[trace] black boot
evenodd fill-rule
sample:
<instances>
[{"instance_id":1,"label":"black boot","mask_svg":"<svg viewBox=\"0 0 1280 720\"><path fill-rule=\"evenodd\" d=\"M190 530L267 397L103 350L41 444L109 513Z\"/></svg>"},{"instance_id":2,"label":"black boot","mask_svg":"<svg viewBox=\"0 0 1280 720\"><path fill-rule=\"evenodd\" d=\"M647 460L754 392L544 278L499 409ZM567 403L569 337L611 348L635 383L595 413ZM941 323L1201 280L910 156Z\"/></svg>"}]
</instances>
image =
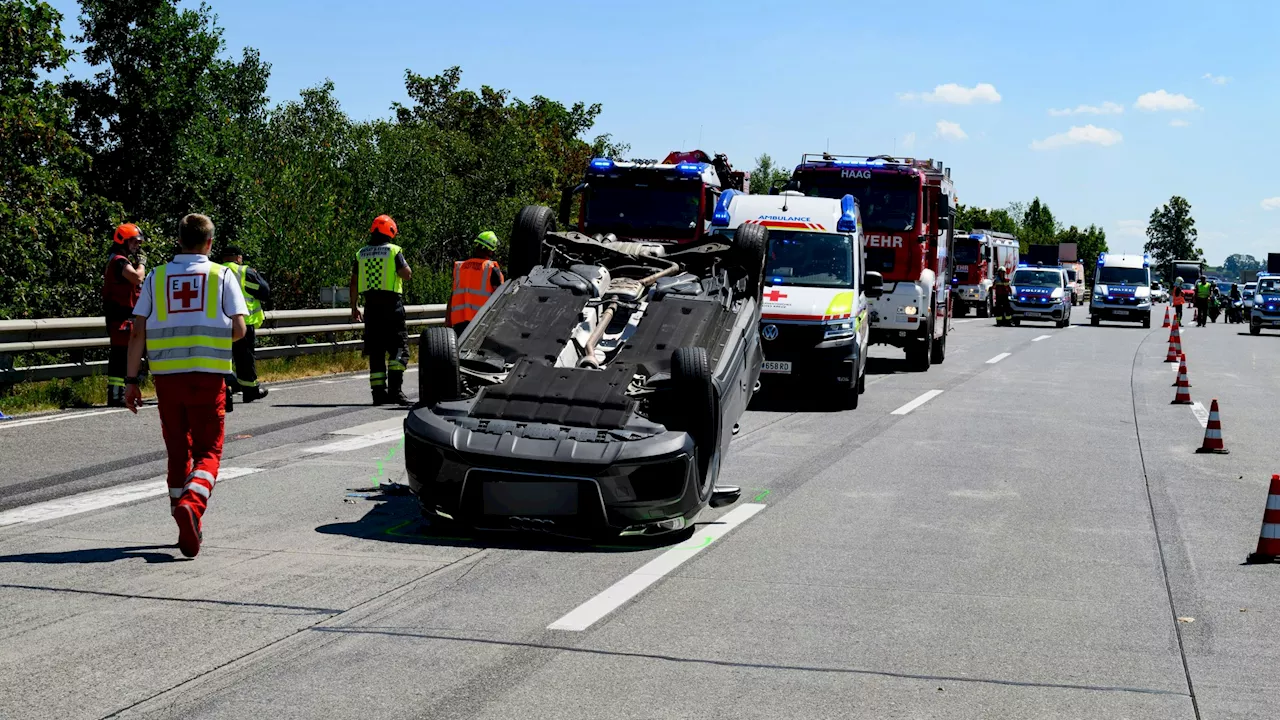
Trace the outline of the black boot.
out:
<instances>
[{"instance_id":1,"label":"black boot","mask_svg":"<svg viewBox=\"0 0 1280 720\"><path fill-rule=\"evenodd\" d=\"M234 392L229 386L225 392L225 399L224 408L226 413L231 413L234 409Z\"/></svg>"},{"instance_id":2,"label":"black boot","mask_svg":"<svg viewBox=\"0 0 1280 720\"><path fill-rule=\"evenodd\" d=\"M122 408L127 406L124 400L124 388L117 386L109 386L107 390L107 407L112 408Z\"/></svg>"},{"instance_id":3,"label":"black boot","mask_svg":"<svg viewBox=\"0 0 1280 720\"><path fill-rule=\"evenodd\" d=\"M242 392L242 402L249 403L267 397L269 390L261 385L257 386L244 388Z\"/></svg>"},{"instance_id":4,"label":"black boot","mask_svg":"<svg viewBox=\"0 0 1280 720\"><path fill-rule=\"evenodd\" d=\"M377 387L372 389L372 402L374 406L387 404L390 402L387 391L384 387Z\"/></svg>"}]
</instances>

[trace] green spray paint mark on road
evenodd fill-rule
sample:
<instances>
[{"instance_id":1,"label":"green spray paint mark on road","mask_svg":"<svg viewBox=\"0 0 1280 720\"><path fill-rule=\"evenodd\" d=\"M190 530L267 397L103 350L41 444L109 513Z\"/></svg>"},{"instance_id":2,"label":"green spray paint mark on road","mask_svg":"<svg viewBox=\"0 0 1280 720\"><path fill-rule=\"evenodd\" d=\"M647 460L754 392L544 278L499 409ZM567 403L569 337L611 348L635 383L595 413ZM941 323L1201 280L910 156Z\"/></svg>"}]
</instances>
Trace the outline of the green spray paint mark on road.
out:
<instances>
[{"instance_id":1,"label":"green spray paint mark on road","mask_svg":"<svg viewBox=\"0 0 1280 720\"><path fill-rule=\"evenodd\" d=\"M753 498L753 502L760 502L764 500L767 496L771 494L771 491L766 489L761 492Z\"/></svg>"}]
</instances>

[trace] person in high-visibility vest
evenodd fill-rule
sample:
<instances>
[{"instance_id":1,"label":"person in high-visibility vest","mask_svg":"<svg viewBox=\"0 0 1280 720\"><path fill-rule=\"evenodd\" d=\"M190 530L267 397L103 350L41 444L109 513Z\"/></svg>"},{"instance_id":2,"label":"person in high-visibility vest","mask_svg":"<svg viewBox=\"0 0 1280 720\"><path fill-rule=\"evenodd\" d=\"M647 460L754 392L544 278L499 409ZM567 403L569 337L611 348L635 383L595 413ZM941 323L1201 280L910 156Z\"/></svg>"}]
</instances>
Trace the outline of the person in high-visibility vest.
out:
<instances>
[{"instance_id":1,"label":"person in high-visibility vest","mask_svg":"<svg viewBox=\"0 0 1280 720\"><path fill-rule=\"evenodd\" d=\"M127 355L133 309L139 297L140 287L146 275L145 258L139 251L145 236L139 227L132 223L123 223L115 231L105 270L102 292L103 310L110 344L107 367L107 407L124 407L125 377L127 370Z\"/></svg>"},{"instance_id":2,"label":"person in high-visibility vest","mask_svg":"<svg viewBox=\"0 0 1280 720\"><path fill-rule=\"evenodd\" d=\"M155 382L161 426L168 456L167 480L173 517L178 524L178 547L185 557L197 556L202 542L202 520L217 480L223 447L225 415L225 377L232 373L232 345L245 335L248 309L236 275L208 259L215 226L205 215L193 214L185 216L179 223L180 253L147 276L135 307L128 354L125 402L134 414L142 403L138 374L145 349Z\"/></svg>"},{"instance_id":3,"label":"person in high-visibility vest","mask_svg":"<svg viewBox=\"0 0 1280 720\"><path fill-rule=\"evenodd\" d=\"M1182 277L1177 277L1175 280L1171 301L1174 311L1176 323L1182 326L1183 318L1183 308L1186 302L1182 285L1184 281Z\"/></svg>"},{"instance_id":4,"label":"person in high-visibility vest","mask_svg":"<svg viewBox=\"0 0 1280 720\"><path fill-rule=\"evenodd\" d=\"M1212 292L1215 286L1207 280L1206 276L1201 275L1196 284L1194 290L1195 295L1196 321L1197 325L1203 327L1207 325L1208 317L1209 303Z\"/></svg>"},{"instance_id":5,"label":"person in high-visibility vest","mask_svg":"<svg viewBox=\"0 0 1280 720\"><path fill-rule=\"evenodd\" d=\"M494 291L504 280L499 264L493 257L498 245L498 237L491 231L483 231L474 240L473 257L467 260L455 262L451 297L448 305L447 324L460 335Z\"/></svg>"},{"instance_id":6,"label":"person in high-visibility vest","mask_svg":"<svg viewBox=\"0 0 1280 720\"><path fill-rule=\"evenodd\" d=\"M389 215L381 215L375 219L371 228L369 244L357 251L349 284L352 322L364 322L364 349L369 358L371 391L374 405L392 403L406 405L410 402L403 392L403 376L409 360L408 341L403 300L403 283L411 279L412 273L401 247L392 243L399 231L395 222ZM364 313L359 310L358 299L364 295Z\"/></svg>"},{"instance_id":7,"label":"person in high-visibility vest","mask_svg":"<svg viewBox=\"0 0 1280 720\"><path fill-rule=\"evenodd\" d=\"M993 296L993 307L997 326L1004 326L1012 323L1012 311L1011 302L1012 288L1007 276L1007 270L1001 266L997 271L997 277L991 288Z\"/></svg>"},{"instance_id":8,"label":"person in high-visibility vest","mask_svg":"<svg viewBox=\"0 0 1280 720\"><path fill-rule=\"evenodd\" d=\"M220 262L235 274L245 297L249 313L246 319L247 330L245 336L233 344L234 375L228 386L228 396L239 391L244 402L248 403L268 396L268 389L257 381L255 350L256 330L265 320L264 309L271 310L271 294L269 285L257 270L244 264L242 250L235 246L227 246L220 256Z\"/></svg>"}]
</instances>

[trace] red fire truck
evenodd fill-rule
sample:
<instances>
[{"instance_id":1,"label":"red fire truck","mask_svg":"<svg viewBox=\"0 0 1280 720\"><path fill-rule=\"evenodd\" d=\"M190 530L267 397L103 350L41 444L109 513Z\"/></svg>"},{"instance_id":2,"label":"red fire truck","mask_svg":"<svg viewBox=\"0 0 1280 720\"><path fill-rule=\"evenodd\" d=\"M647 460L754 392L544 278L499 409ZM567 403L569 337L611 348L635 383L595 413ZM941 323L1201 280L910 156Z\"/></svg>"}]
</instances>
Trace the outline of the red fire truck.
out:
<instances>
[{"instance_id":1,"label":"red fire truck","mask_svg":"<svg viewBox=\"0 0 1280 720\"><path fill-rule=\"evenodd\" d=\"M971 307L979 317L988 317L993 314L994 302L991 289L996 279L996 270L1003 267L1010 278L1019 261L1019 243L1014 235L985 229L975 229L966 233L962 231L956 237L953 257L955 265L952 280L954 315L963 317Z\"/></svg>"},{"instance_id":2,"label":"red fire truck","mask_svg":"<svg viewBox=\"0 0 1280 720\"><path fill-rule=\"evenodd\" d=\"M791 180L805 195L838 198L850 193L857 198L864 227L866 270L880 272L884 279L884 295L871 301L870 322L870 342L902 347L912 368L922 371L944 360L951 313L952 227L955 193L949 170L938 161L886 156L855 156L805 153Z\"/></svg>"},{"instance_id":3,"label":"red fire truck","mask_svg":"<svg viewBox=\"0 0 1280 720\"><path fill-rule=\"evenodd\" d=\"M686 243L700 240L710 229L710 223L720 192L731 189L745 192L749 190L749 173L734 170L725 155L710 156L701 150L671 152L663 161L597 158L590 161L582 183L563 194L559 212L561 225L569 226L575 197L580 199L576 228L586 234L610 233L619 239L645 242Z\"/></svg>"}]
</instances>

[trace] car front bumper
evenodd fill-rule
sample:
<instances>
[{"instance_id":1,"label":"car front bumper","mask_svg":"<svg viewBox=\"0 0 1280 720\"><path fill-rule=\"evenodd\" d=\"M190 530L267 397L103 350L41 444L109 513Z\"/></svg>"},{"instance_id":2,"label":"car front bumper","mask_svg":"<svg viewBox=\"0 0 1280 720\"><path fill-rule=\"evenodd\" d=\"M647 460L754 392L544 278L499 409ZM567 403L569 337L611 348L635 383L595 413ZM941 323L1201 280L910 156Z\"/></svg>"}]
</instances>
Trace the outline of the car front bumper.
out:
<instances>
[{"instance_id":1,"label":"car front bumper","mask_svg":"<svg viewBox=\"0 0 1280 720\"><path fill-rule=\"evenodd\" d=\"M1103 319L1124 321L1141 322L1150 315L1152 306L1150 302L1134 305L1092 301L1090 305L1090 314Z\"/></svg>"},{"instance_id":2,"label":"car front bumper","mask_svg":"<svg viewBox=\"0 0 1280 720\"><path fill-rule=\"evenodd\" d=\"M1280 327L1280 313L1267 313L1253 310L1250 315L1250 324L1261 327Z\"/></svg>"},{"instance_id":3,"label":"car front bumper","mask_svg":"<svg viewBox=\"0 0 1280 720\"><path fill-rule=\"evenodd\" d=\"M1067 306L1062 301L1049 304L1026 304L1018 302L1010 302L1011 315L1016 319L1039 321L1062 321L1066 316L1068 312Z\"/></svg>"},{"instance_id":4,"label":"car front bumper","mask_svg":"<svg viewBox=\"0 0 1280 720\"><path fill-rule=\"evenodd\" d=\"M416 409L405 420L405 461L410 486L425 512L471 527L500 530L536 530L565 536L590 538L602 535L651 535L683 529L706 503L692 440L688 434L657 428L652 433L576 429L571 438L558 426L530 424L509 428L518 433L486 431L494 423L466 418L470 400Z\"/></svg>"}]
</instances>

